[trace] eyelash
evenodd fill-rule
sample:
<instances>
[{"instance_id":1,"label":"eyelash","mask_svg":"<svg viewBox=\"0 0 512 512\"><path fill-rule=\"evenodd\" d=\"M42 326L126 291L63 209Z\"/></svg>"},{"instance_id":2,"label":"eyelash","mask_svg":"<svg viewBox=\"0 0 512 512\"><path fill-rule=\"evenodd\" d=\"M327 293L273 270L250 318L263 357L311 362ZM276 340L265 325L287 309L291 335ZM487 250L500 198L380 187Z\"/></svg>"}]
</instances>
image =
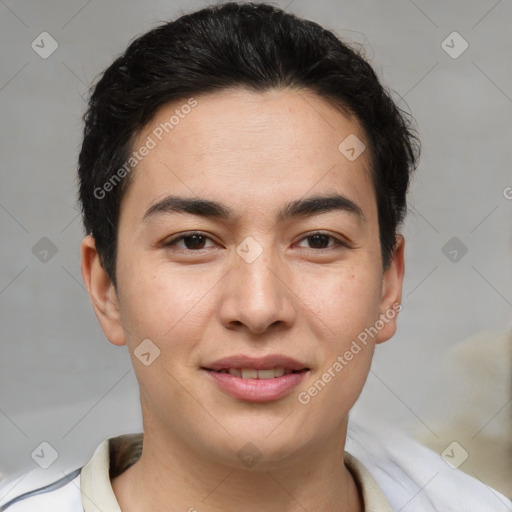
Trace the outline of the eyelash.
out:
<instances>
[{"instance_id":1,"label":"eyelash","mask_svg":"<svg viewBox=\"0 0 512 512\"><path fill-rule=\"evenodd\" d=\"M311 248L308 249L315 251L326 251L335 249L343 247L344 248L351 248L348 244L335 237L334 236L320 231L316 231L309 234L303 237L299 242L299 243L306 239L311 238L316 235L321 235L334 240L336 242L331 246L319 249ZM192 237L197 235L202 237L213 241L210 237L201 232L190 232L185 234L178 236L170 240L163 245L167 248L170 248L178 242L182 241L184 239ZM176 249L191 252L195 252L199 253L208 249L196 249L198 250L183 248L178 248Z\"/></svg>"}]
</instances>

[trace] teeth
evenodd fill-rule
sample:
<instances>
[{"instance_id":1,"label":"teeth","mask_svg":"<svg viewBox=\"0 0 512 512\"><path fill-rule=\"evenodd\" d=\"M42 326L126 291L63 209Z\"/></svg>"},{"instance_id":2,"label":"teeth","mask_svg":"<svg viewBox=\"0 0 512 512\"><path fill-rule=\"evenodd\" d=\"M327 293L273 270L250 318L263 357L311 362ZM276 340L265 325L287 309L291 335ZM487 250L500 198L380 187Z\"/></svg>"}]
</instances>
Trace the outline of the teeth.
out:
<instances>
[{"instance_id":1,"label":"teeth","mask_svg":"<svg viewBox=\"0 0 512 512\"><path fill-rule=\"evenodd\" d=\"M256 379L258 376L258 371L254 369L244 368L242 368L241 371L241 375L243 379Z\"/></svg>"},{"instance_id":2,"label":"teeth","mask_svg":"<svg viewBox=\"0 0 512 512\"><path fill-rule=\"evenodd\" d=\"M257 371L257 375L259 379L271 379L275 377L275 370L273 369L268 369L266 370L259 370Z\"/></svg>"},{"instance_id":3,"label":"teeth","mask_svg":"<svg viewBox=\"0 0 512 512\"><path fill-rule=\"evenodd\" d=\"M240 378L247 379L269 379L281 377L281 376L293 373L294 371L290 369L285 369L281 367L270 369L258 370L251 368L234 368L218 370L219 373L229 374Z\"/></svg>"},{"instance_id":4,"label":"teeth","mask_svg":"<svg viewBox=\"0 0 512 512\"><path fill-rule=\"evenodd\" d=\"M270 379L283 376L285 374L292 373L292 370L286 370L280 366L279 368L260 370L249 368L236 369L232 368L226 372L230 374L245 379ZM223 374L226 370L222 370Z\"/></svg>"}]
</instances>

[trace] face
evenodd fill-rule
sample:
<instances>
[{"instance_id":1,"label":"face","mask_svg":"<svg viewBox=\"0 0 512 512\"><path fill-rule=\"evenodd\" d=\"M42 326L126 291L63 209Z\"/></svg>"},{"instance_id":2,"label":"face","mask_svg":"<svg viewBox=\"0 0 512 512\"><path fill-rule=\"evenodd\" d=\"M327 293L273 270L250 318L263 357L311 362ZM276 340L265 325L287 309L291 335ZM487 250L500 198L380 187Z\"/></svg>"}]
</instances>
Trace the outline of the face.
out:
<instances>
[{"instance_id":1,"label":"face","mask_svg":"<svg viewBox=\"0 0 512 512\"><path fill-rule=\"evenodd\" d=\"M97 314L108 340L117 345L127 344L140 388L145 426L212 459L239 466L239 451L251 442L261 455L260 464L274 467L334 442L345 431L347 416L366 380L375 345L393 336L403 274L403 241L399 242L390 267L383 273L375 193L370 177L368 148L353 158L366 142L361 126L312 93L284 90L260 93L232 90L198 97L194 108L181 108L186 102L164 106L136 139L133 150L156 142L136 166L131 184L122 200L118 236L117 291L111 284L100 266L91 237L83 239L83 273ZM161 127L179 109L179 120L167 134ZM339 144L350 136L355 152Z\"/></svg>"}]
</instances>

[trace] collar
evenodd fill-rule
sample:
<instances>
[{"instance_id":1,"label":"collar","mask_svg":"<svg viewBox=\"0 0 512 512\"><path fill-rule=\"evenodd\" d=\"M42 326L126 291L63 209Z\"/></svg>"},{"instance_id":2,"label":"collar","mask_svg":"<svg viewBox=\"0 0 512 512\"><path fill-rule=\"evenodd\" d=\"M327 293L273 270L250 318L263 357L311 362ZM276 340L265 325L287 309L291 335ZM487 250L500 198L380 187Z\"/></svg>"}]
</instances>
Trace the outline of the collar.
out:
<instances>
[{"instance_id":1,"label":"collar","mask_svg":"<svg viewBox=\"0 0 512 512\"><path fill-rule=\"evenodd\" d=\"M122 512L111 485L111 479L120 474L138 460L142 452L143 432L133 434L126 434L106 439L98 446L89 462L82 468L80 484L83 508L85 512ZM344 462L346 466L353 475L362 493L364 504L364 512L392 512L391 507L385 496L365 466L349 453L345 451Z\"/></svg>"}]
</instances>

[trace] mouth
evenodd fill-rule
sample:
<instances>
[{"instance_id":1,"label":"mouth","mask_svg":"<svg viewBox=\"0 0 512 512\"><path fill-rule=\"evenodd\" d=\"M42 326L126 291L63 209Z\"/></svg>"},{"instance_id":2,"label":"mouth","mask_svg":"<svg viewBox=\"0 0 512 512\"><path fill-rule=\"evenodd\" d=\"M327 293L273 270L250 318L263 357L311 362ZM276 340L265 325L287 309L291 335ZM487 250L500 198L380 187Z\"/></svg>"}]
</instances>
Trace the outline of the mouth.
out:
<instances>
[{"instance_id":1,"label":"mouth","mask_svg":"<svg viewBox=\"0 0 512 512\"><path fill-rule=\"evenodd\" d=\"M262 379L264 380L277 378L294 373L303 373L308 371L311 369L306 368L295 370L293 369L280 367L264 369L246 368L225 368L217 370L209 368L202 367L202 369L212 372L232 375L233 376L247 380L252 379Z\"/></svg>"},{"instance_id":2,"label":"mouth","mask_svg":"<svg viewBox=\"0 0 512 512\"><path fill-rule=\"evenodd\" d=\"M266 402L280 399L286 396L302 382L311 368L296 360L282 355L270 355L260 358L256 358L244 355L237 355L224 358L200 367L210 378L210 382L214 384L218 389L236 399L253 402Z\"/></svg>"},{"instance_id":3,"label":"mouth","mask_svg":"<svg viewBox=\"0 0 512 512\"><path fill-rule=\"evenodd\" d=\"M250 368L233 369L235 368L216 370L202 368L209 380L217 389L235 399L247 402L269 402L278 400L288 395L296 388L300 385L309 373L309 369L295 370L289 370L286 374L284 368L278 368L258 370Z\"/></svg>"}]
</instances>

